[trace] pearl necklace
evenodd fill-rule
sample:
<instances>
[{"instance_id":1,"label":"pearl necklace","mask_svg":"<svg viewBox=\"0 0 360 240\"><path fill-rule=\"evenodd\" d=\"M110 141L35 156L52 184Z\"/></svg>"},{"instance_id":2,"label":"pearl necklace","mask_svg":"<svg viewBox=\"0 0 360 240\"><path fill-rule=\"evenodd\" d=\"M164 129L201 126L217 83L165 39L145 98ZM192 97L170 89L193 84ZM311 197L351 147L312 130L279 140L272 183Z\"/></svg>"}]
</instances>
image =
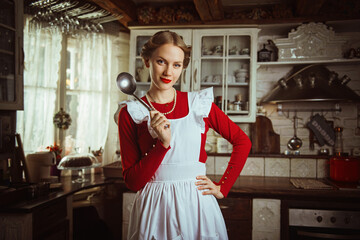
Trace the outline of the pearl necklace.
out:
<instances>
[{"instance_id":1,"label":"pearl necklace","mask_svg":"<svg viewBox=\"0 0 360 240\"><path fill-rule=\"evenodd\" d=\"M175 89L174 90L174 102L173 106L171 110L165 113L161 113L165 115L172 113L174 110L176 105L177 93ZM148 94L147 92L145 96L148 102L152 108L156 110L156 109L152 104L149 98L151 98Z\"/></svg>"}]
</instances>

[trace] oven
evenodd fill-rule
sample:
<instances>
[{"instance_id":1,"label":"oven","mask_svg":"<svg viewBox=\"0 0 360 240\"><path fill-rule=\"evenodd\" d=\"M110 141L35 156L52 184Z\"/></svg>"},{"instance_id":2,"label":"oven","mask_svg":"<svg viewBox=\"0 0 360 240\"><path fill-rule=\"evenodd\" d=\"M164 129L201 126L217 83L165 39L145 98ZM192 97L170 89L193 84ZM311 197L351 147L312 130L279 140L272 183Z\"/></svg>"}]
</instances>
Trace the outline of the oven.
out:
<instances>
[{"instance_id":1,"label":"oven","mask_svg":"<svg viewBox=\"0 0 360 240\"><path fill-rule=\"evenodd\" d=\"M288 209L289 225L289 239L294 240L318 240L335 239L337 240L354 239L360 240L360 211L336 210L312 209L290 208Z\"/></svg>"}]
</instances>

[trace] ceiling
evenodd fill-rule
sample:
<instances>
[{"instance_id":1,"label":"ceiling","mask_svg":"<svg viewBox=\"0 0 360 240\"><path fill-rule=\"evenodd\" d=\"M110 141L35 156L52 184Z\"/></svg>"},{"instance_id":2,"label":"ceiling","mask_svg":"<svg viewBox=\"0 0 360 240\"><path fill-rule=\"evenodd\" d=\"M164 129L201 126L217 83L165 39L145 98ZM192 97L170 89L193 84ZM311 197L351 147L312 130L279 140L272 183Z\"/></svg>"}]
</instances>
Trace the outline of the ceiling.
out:
<instances>
[{"instance_id":1,"label":"ceiling","mask_svg":"<svg viewBox=\"0 0 360 240\"><path fill-rule=\"evenodd\" d=\"M299 22L332 20L345 19L360 19L360 1L356 0L349 0L345 1L341 0L164 0L57 0L25 0L28 4L36 2L48 2L65 3L80 2L75 8L79 9L83 8L84 4L90 4L95 7L93 11L93 15L88 18L101 23L115 21L121 25L121 30L128 31L130 26L145 25L172 25L187 24L192 25L209 24L246 24L287 23L293 21Z\"/></svg>"},{"instance_id":2,"label":"ceiling","mask_svg":"<svg viewBox=\"0 0 360 240\"><path fill-rule=\"evenodd\" d=\"M354 0L349 0L345 1L341 0L164 0L89 0L103 8L122 17L118 21L126 28L133 25L162 24L176 24L183 23L190 24L235 23L258 23L280 21L286 22L292 19L307 21L308 20L320 20L331 18L330 20L354 18L358 19L360 15L360 1ZM151 14L156 16L156 19L151 18ZM174 16L168 16L173 12ZM176 14L180 12L180 17Z\"/></svg>"}]
</instances>

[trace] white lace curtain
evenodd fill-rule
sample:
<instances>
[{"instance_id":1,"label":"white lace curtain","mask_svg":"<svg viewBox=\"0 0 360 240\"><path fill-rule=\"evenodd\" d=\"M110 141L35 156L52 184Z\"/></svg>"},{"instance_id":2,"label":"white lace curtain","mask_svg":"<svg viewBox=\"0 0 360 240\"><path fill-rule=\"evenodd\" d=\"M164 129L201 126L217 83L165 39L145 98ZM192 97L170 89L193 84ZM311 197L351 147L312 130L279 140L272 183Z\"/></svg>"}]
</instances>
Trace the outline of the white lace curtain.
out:
<instances>
[{"instance_id":1,"label":"white lace curtain","mask_svg":"<svg viewBox=\"0 0 360 240\"><path fill-rule=\"evenodd\" d=\"M60 58L62 35L60 31L53 31L51 35L47 32L34 29L29 30L29 21L32 18L26 17L24 28L24 53L25 57L24 62L24 111L17 111L17 132L21 135L25 152L30 152L35 151L44 146L52 145L54 141L54 134L53 115L55 111L55 106Z\"/></svg>"},{"instance_id":2,"label":"white lace curtain","mask_svg":"<svg viewBox=\"0 0 360 240\"><path fill-rule=\"evenodd\" d=\"M56 100L59 96L58 84L59 78L60 61L65 61L60 57L62 36L61 32L56 31L48 32L33 28L29 29L29 18L26 18L24 30L24 51L25 55L24 84L24 111L18 111L17 116L17 132L21 134L25 152L31 152L36 151L54 143L55 127L53 123L53 117L55 112L59 111L56 106ZM73 92L76 96L76 102L72 102L66 111L72 115L73 121L72 125L74 129L70 138L75 141L80 142L87 148L97 149L105 145L109 124L110 115L109 111L110 107L109 98L111 75L112 46L110 38L105 34L96 34L96 35L80 38L70 40L77 51L74 68L77 74L78 83Z\"/></svg>"},{"instance_id":3,"label":"white lace curtain","mask_svg":"<svg viewBox=\"0 0 360 240\"><path fill-rule=\"evenodd\" d=\"M112 50L110 38L103 34L99 34L86 38L80 40L76 39L69 39L69 43L76 52L76 58L74 70L76 78L78 81L74 90L76 93L77 97L68 102L70 115L77 116L72 128L72 135L67 134L67 140L71 140L71 142L75 142L75 147L81 148L81 151L87 151L89 148L93 150L103 148L106 141L109 123L110 109L110 89L111 73Z\"/></svg>"}]
</instances>

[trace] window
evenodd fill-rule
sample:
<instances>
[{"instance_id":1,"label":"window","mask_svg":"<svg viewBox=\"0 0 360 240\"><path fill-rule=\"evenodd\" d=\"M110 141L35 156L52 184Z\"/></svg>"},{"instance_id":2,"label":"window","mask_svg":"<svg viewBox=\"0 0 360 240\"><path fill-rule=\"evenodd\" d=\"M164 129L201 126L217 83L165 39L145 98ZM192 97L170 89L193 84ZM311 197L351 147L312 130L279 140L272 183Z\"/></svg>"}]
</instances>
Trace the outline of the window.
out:
<instances>
[{"instance_id":1,"label":"window","mask_svg":"<svg viewBox=\"0 0 360 240\"><path fill-rule=\"evenodd\" d=\"M66 154L75 150L86 152L93 150L98 150L101 146L104 150L108 136L109 126L114 123L110 122L113 118L113 103L114 91L115 81L112 81L119 71L118 57L119 55L118 40L117 36L106 34L98 34L80 38L68 37L59 32L48 32L41 30L28 29L29 18L27 19L24 30L24 45L25 59L24 82L24 111L18 111L17 124L17 130L22 137L25 153L34 152L56 142L66 148ZM69 128L65 130L57 129L53 123L53 116L62 108L71 116L72 122ZM112 148L116 148L116 141L112 143ZM116 149L111 149L114 154Z\"/></svg>"}]
</instances>

